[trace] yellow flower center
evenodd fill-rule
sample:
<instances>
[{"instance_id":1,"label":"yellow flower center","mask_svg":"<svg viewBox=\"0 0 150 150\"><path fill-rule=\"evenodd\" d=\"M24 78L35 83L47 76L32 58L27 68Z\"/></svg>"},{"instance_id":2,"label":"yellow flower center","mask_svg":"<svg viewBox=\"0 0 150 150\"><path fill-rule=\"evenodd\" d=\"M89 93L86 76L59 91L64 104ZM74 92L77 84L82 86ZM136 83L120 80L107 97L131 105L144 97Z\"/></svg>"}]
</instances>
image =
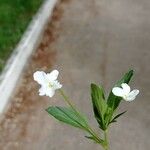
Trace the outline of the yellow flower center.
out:
<instances>
[{"instance_id":1,"label":"yellow flower center","mask_svg":"<svg viewBox=\"0 0 150 150\"><path fill-rule=\"evenodd\" d=\"M50 83L48 83L48 87L52 88L54 86Z\"/></svg>"}]
</instances>

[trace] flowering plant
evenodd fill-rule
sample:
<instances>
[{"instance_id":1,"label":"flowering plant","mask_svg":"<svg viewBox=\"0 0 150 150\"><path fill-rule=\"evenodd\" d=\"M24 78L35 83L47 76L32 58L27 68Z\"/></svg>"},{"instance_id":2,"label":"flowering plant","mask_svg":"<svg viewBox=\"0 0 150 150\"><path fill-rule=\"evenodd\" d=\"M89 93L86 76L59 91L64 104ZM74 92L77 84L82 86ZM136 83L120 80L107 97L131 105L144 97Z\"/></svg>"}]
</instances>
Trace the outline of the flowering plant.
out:
<instances>
[{"instance_id":1,"label":"flowering plant","mask_svg":"<svg viewBox=\"0 0 150 150\"><path fill-rule=\"evenodd\" d=\"M136 90L131 91L130 87L128 84L131 79L133 75L133 70L131 70L124 75L116 84L114 88L113 87L107 99L104 93L104 89L102 87L92 83L91 86L91 96L93 107L94 115L99 127L103 132L103 135L98 135L90 125L87 119L75 106L65 94L63 90L61 89L62 85L58 82L57 78L59 73L57 70L54 70L50 73L46 73L42 71L38 71L34 73L34 80L38 82L41 86L39 90L39 95L42 96L46 95L47 96L51 97L55 94L55 90L59 89L58 90L65 101L68 105L67 107L50 106L50 107L45 110L52 116L58 120L65 123L77 128L79 128L84 131L88 134L88 136L84 136L88 139L92 140L103 147L104 150L109 150L108 133L108 128L109 130L111 124L118 121L116 120L127 111L125 111L116 115L116 111L119 106L119 105L122 100L123 99L127 101L133 101L139 93L139 90L135 89Z\"/></svg>"}]
</instances>

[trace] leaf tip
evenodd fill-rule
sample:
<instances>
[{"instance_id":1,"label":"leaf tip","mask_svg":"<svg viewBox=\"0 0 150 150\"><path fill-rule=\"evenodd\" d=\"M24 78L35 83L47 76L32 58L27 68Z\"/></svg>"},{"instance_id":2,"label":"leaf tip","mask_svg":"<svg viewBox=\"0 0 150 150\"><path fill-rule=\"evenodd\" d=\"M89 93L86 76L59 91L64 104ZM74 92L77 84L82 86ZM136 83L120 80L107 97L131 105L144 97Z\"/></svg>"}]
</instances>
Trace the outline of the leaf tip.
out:
<instances>
[{"instance_id":1,"label":"leaf tip","mask_svg":"<svg viewBox=\"0 0 150 150\"><path fill-rule=\"evenodd\" d=\"M128 73L133 74L134 74L134 70L132 69L131 68L128 72Z\"/></svg>"},{"instance_id":2,"label":"leaf tip","mask_svg":"<svg viewBox=\"0 0 150 150\"><path fill-rule=\"evenodd\" d=\"M91 84L91 88L96 86L96 84L92 83Z\"/></svg>"}]
</instances>

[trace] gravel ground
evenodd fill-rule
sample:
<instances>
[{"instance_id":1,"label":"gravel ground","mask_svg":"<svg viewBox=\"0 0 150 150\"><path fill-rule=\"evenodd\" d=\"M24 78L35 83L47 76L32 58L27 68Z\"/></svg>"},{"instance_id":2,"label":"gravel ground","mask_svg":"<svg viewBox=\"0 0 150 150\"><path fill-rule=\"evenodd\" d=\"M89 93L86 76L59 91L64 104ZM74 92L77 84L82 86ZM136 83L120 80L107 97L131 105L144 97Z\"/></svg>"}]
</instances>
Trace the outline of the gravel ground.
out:
<instances>
[{"instance_id":1,"label":"gravel ground","mask_svg":"<svg viewBox=\"0 0 150 150\"><path fill-rule=\"evenodd\" d=\"M111 145L111 150L148 150L150 146L149 137L150 139L150 119L149 115L150 109L149 92L150 86L150 82L149 78L150 72L149 62L150 58L150 21L149 17L150 11L150 2L146 0L140 1L141 0L132 1L128 0L124 1L120 0L109 1L103 0L73 0L71 1L63 0L55 9L51 22L49 22L41 40L40 44L27 65L23 74L19 81L8 108L1 121L0 128L0 150L7 150L74 150L78 149L87 150L93 149L98 150L99 146L83 138L85 134L76 129L59 123L47 114L44 109L51 105L64 105L58 93L50 100L46 97L38 97L38 86L33 80L32 74L37 70L49 71L56 68L60 71L60 80L63 84L63 88L74 101L74 102L83 112L87 114L92 125L96 126L96 122L93 118L92 110L89 91L91 82L101 83L109 91L113 83L125 72L130 68L134 68L136 71L135 82L131 85L138 88L141 92L136 101L131 103L123 102L119 111L128 110L128 111L110 131Z\"/></svg>"}]
</instances>

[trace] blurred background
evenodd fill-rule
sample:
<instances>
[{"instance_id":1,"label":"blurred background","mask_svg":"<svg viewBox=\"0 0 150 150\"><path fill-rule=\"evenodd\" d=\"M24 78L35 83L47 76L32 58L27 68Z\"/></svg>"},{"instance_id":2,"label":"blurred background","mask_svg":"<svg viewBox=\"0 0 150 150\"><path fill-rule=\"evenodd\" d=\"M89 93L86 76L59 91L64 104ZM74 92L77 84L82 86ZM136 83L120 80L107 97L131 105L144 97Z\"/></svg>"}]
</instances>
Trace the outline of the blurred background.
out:
<instances>
[{"instance_id":1,"label":"blurred background","mask_svg":"<svg viewBox=\"0 0 150 150\"><path fill-rule=\"evenodd\" d=\"M134 102L130 103L123 101L118 112L127 111L127 113L121 117L117 123L113 124L110 130L110 140L111 150L148 150L150 146L150 119L149 115L150 109L150 103L149 99L150 95L150 66L150 21L149 17L150 11L150 1L144 0L125 0L71 0L60 0L54 10L52 18L49 21L42 36L41 40L36 50L32 55L21 75L10 101L9 105L2 118L0 124L0 150L64 150L82 150L101 149L101 147L84 138L85 134L79 130L60 123L46 113L44 109L51 105L65 105L58 93L52 98L44 97L39 97L38 92L38 85L33 80L32 74L37 70L50 71L57 68L60 72L60 81L63 85L63 88L83 113L87 114L91 125L98 129L95 119L93 117L92 106L90 96L90 83L92 82L103 85L108 93L111 89L116 81L126 72L130 69L135 69L135 76L131 83L131 87L136 88L140 90L140 94ZM2 70L11 53L21 37L32 18L42 4L43 0L0 0L0 68Z\"/></svg>"},{"instance_id":2,"label":"blurred background","mask_svg":"<svg viewBox=\"0 0 150 150\"><path fill-rule=\"evenodd\" d=\"M3 69L7 59L8 59L10 55L26 29L33 16L36 12L42 3L43 0L0 0L0 72Z\"/></svg>"}]
</instances>

